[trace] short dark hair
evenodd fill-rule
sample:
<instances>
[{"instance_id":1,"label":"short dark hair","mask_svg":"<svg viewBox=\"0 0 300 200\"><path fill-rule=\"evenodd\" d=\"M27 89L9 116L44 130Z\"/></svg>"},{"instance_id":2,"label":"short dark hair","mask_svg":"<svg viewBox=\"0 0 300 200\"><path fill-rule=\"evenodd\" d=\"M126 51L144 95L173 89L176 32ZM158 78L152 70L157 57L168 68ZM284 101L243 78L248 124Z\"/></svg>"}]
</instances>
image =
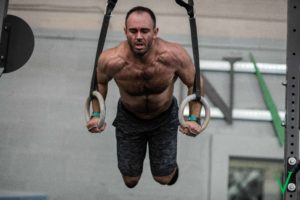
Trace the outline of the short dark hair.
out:
<instances>
[{"instance_id":1,"label":"short dark hair","mask_svg":"<svg viewBox=\"0 0 300 200\"><path fill-rule=\"evenodd\" d=\"M131 13L132 14L134 12L147 12L150 16L153 22L154 28L156 27L156 17L153 11L150 9L146 7L141 6L138 6L134 7L127 12L125 20L125 25L127 25L127 21Z\"/></svg>"}]
</instances>

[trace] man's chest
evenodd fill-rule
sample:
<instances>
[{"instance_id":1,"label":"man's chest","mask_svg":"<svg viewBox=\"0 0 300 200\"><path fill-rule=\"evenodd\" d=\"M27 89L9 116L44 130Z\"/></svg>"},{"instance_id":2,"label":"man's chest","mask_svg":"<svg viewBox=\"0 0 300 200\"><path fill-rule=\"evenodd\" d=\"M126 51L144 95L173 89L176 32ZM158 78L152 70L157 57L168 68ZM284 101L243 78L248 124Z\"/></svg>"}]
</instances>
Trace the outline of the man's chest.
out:
<instances>
[{"instance_id":1,"label":"man's chest","mask_svg":"<svg viewBox=\"0 0 300 200\"><path fill-rule=\"evenodd\" d=\"M169 80L169 79L174 77L175 71L171 66L168 66L158 62L152 62L154 63L146 64L138 64L130 63L126 65L123 66L113 77L117 80L122 80L141 81L147 83L151 82L155 82L159 80Z\"/></svg>"},{"instance_id":2,"label":"man's chest","mask_svg":"<svg viewBox=\"0 0 300 200\"><path fill-rule=\"evenodd\" d=\"M114 79L115 79L119 86L131 93L143 93L147 92L153 93L157 93L161 92L167 88L174 82L175 74L175 70L171 67L162 64L142 65L129 64L123 67L119 72L114 75Z\"/></svg>"}]
</instances>

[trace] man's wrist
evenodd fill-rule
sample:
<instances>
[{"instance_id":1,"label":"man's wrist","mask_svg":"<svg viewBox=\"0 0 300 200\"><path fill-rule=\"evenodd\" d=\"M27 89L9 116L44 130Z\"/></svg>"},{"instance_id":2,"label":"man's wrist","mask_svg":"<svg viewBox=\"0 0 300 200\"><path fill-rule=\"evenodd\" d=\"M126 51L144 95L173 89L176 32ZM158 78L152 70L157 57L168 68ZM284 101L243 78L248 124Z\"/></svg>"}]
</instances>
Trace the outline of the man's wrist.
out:
<instances>
[{"instance_id":1,"label":"man's wrist","mask_svg":"<svg viewBox=\"0 0 300 200\"><path fill-rule=\"evenodd\" d=\"M101 113L102 112L92 112L92 113L91 117L95 117L99 118Z\"/></svg>"},{"instance_id":2,"label":"man's wrist","mask_svg":"<svg viewBox=\"0 0 300 200\"><path fill-rule=\"evenodd\" d=\"M199 119L199 117L192 115L191 114L188 118L188 121L196 121L196 123Z\"/></svg>"}]
</instances>

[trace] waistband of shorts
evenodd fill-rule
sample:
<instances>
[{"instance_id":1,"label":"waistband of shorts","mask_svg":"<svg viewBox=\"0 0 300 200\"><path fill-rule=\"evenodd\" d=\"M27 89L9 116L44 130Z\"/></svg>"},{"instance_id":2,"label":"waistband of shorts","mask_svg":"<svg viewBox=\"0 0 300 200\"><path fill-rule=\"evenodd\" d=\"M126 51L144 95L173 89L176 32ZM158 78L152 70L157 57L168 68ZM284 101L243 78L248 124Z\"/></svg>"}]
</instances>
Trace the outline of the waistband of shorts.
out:
<instances>
[{"instance_id":1,"label":"waistband of shorts","mask_svg":"<svg viewBox=\"0 0 300 200\"><path fill-rule=\"evenodd\" d=\"M175 105L177 108L177 100L173 95L172 101L170 105L167 110L164 111L157 116L151 119L143 119L138 117L133 113L126 108L123 104L121 100L121 98L118 103L119 108L131 117L136 120L142 122L147 122L155 120L160 120L166 116L166 117L171 113L174 108Z\"/></svg>"}]
</instances>

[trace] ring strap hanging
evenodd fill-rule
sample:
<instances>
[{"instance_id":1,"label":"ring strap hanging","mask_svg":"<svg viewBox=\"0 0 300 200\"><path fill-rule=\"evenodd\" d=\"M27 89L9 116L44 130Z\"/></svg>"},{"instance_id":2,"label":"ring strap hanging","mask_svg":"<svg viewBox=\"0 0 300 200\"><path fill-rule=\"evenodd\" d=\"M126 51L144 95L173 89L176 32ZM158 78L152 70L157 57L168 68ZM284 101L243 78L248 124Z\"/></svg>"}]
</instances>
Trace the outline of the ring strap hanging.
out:
<instances>
[{"instance_id":1,"label":"ring strap hanging","mask_svg":"<svg viewBox=\"0 0 300 200\"><path fill-rule=\"evenodd\" d=\"M99 38L98 43L95 59L94 66L91 83L90 88L90 92L89 96L86 101L85 106L85 114L86 122L88 122L90 118L90 106L92 102L93 98L97 100L100 108L101 114L98 121L97 126L99 128L100 128L104 125L105 121L106 111L104 99L102 95L98 92L97 81L97 65L99 57L102 52L104 45L107 32L110 18L111 17L111 13L113 10L117 2L117 0L108 0L107 3L106 10L102 24L102 25Z\"/></svg>"},{"instance_id":2,"label":"ring strap hanging","mask_svg":"<svg viewBox=\"0 0 300 200\"><path fill-rule=\"evenodd\" d=\"M117 0L108 0L107 3L106 10L102 24L102 25L98 42L97 50L96 52L94 66L93 72L90 89L90 97L94 96L92 95L93 91L97 90L97 80L96 71L98 60L99 57L102 52L104 45L110 20L111 14L117 2Z\"/></svg>"},{"instance_id":3,"label":"ring strap hanging","mask_svg":"<svg viewBox=\"0 0 300 200\"><path fill-rule=\"evenodd\" d=\"M183 7L187 10L187 14L189 15L190 28L191 32L191 38L193 55L195 68L196 72L195 74L194 87L194 91L193 91L196 95L197 100L199 100L201 98L200 79L200 66L199 59L200 61L199 54L198 42L197 29L196 20L194 16L194 4L193 0L189 0L188 3L183 2L185 1L180 0L176 0L176 3Z\"/></svg>"},{"instance_id":4,"label":"ring strap hanging","mask_svg":"<svg viewBox=\"0 0 300 200\"><path fill-rule=\"evenodd\" d=\"M204 108L205 112L205 117L203 123L197 122L201 124L201 128L200 132L204 131L208 125L210 118L210 108L208 103L203 96L202 98L201 96L200 83L200 66L199 59L200 61L199 55L198 42L197 31L196 20L194 16L194 4L193 0L189 0L187 4L182 0L175 0L177 4L178 4L186 9L189 16L190 27L191 31L191 38L193 54L195 69L195 77L193 90L194 94L187 96L183 101L180 106L178 114L178 117L181 125L185 125L184 113L184 109L187 104L191 101L195 100L200 101ZM200 120L200 116L199 114L199 118Z\"/></svg>"}]
</instances>

